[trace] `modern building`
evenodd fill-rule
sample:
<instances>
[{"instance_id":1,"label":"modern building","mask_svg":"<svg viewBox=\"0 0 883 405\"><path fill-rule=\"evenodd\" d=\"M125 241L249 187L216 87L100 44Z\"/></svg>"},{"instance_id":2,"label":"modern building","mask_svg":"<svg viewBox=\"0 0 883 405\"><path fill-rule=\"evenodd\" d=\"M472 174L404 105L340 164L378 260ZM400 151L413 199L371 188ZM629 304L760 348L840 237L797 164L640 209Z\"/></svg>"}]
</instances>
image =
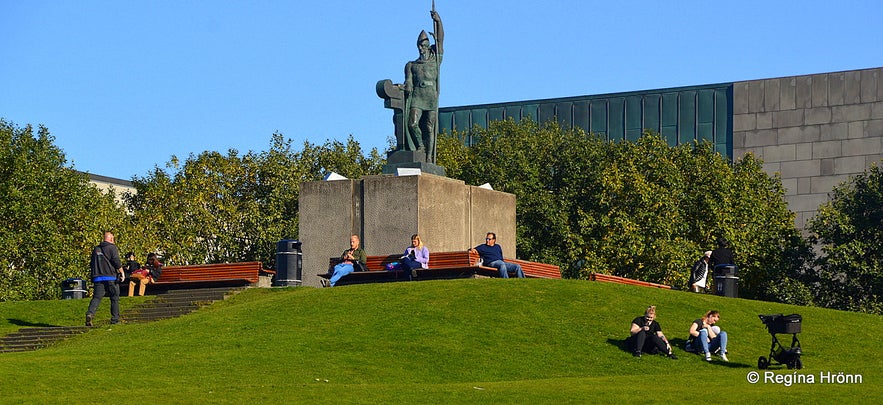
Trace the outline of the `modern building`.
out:
<instances>
[{"instance_id":1,"label":"modern building","mask_svg":"<svg viewBox=\"0 0 883 405\"><path fill-rule=\"evenodd\" d=\"M104 176L83 172L81 172L89 177L89 181L93 184L100 190L106 194L112 187L115 193L115 199L117 203L121 205L124 204L123 195L127 192L135 195L137 192L131 181L124 180L116 178Z\"/></svg>"},{"instance_id":2,"label":"modern building","mask_svg":"<svg viewBox=\"0 0 883 405\"><path fill-rule=\"evenodd\" d=\"M802 230L835 186L883 159L883 67L839 72L620 93L439 108L439 127L442 132L456 130L464 134L464 143L473 143L470 130L473 126L486 127L490 121L510 119L517 121L527 118L540 122L556 120L564 127L580 128L612 141L637 139L645 128L658 132L673 146L700 140L709 140L718 152L734 160L750 152L763 159L766 173L780 175L786 191L785 197L790 209L796 213L795 225Z\"/></svg>"}]
</instances>

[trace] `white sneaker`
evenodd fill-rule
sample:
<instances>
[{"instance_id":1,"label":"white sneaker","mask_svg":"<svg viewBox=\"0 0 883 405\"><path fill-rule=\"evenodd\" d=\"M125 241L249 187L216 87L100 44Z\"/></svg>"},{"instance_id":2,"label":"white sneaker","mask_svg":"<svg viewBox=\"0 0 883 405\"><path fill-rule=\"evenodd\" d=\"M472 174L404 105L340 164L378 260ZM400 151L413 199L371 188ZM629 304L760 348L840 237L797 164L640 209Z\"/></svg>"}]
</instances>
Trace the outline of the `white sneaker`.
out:
<instances>
[{"instance_id":1,"label":"white sneaker","mask_svg":"<svg viewBox=\"0 0 883 405\"><path fill-rule=\"evenodd\" d=\"M729 362L728 358L727 357L726 353L721 353L720 356L721 360L726 361L724 362Z\"/></svg>"},{"instance_id":2,"label":"white sneaker","mask_svg":"<svg viewBox=\"0 0 883 405\"><path fill-rule=\"evenodd\" d=\"M708 352L706 352L705 355L705 360L709 362L712 361L711 354Z\"/></svg>"}]
</instances>

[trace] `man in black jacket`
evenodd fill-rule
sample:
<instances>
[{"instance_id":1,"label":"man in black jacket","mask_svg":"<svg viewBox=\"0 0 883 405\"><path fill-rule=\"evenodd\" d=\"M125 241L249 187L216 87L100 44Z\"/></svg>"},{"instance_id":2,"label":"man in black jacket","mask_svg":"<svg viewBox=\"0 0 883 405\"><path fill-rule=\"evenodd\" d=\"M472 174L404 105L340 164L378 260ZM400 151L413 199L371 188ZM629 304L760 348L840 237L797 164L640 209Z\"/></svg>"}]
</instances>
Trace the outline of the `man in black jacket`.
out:
<instances>
[{"instance_id":1,"label":"man in black jacket","mask_svg":"<svg viewBox=\"0 0 883 405\"><path fill-rule=\"evenodd\" d=\"M119 287L117 283L125 279L118 247L114 244L115 238L111 232L105 232L103 241L93 249L90 262L91 278L94 285L93 295L86 314L86 326L93 326L93 319L102 299L106 294L111 299L111 324L119 323L120 318L119 297Z\"/></svg>"}]
</instances>

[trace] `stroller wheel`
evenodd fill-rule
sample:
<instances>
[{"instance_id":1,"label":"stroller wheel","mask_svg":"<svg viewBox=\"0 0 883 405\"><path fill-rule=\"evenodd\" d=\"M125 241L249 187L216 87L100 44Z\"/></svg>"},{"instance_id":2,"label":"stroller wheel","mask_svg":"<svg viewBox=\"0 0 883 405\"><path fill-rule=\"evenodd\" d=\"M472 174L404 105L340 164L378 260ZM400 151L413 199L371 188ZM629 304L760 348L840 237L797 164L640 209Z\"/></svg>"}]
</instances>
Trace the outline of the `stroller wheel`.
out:
<instances>
[{"instance_id":1,"label":"stroller wheel","mask_svg":"<svg viewBox=\"0 0 883 405\"><path fill-rule=\"evenodd\" d=\"M789 361L787 365L788 369L802 369L802 361L800 357L796 357Z\"/></svg>"},{"instance_id":2,"label":"stroller wheel","mask_svg":"<svg viewBox=\"0 0 883 405\"><path fill-rule=\"evenodd\" d=\"M767 369L767 368L769 365L769 363L765 357L761 356L758 360L758 368L761 369Z\"/></svg>"}]
</instances>

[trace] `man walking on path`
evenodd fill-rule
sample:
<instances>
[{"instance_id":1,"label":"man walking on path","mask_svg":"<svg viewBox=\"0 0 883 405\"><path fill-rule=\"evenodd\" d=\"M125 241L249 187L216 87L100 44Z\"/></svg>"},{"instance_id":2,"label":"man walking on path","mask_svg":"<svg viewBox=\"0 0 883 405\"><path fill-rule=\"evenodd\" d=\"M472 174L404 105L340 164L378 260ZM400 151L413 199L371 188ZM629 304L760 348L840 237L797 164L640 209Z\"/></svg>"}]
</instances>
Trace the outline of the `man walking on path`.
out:
<instances>
[{"instance_id":1,"label":"man walking on path","mask_svg":"<svg viewBox=\"0 0 883 405\"><path fill-rule=\"evenodd\" d=\"M120 282L125 278L118 248L114 243L115 239L113 233L105 232L103 241L93 249L90 262L90 277L94 284L92 297L86 315L86 326L93 326L93 319L102 299L106 294L111 300L111 324L119 323L120 317L118 280Z\"/></svg>"}]
</instances>

